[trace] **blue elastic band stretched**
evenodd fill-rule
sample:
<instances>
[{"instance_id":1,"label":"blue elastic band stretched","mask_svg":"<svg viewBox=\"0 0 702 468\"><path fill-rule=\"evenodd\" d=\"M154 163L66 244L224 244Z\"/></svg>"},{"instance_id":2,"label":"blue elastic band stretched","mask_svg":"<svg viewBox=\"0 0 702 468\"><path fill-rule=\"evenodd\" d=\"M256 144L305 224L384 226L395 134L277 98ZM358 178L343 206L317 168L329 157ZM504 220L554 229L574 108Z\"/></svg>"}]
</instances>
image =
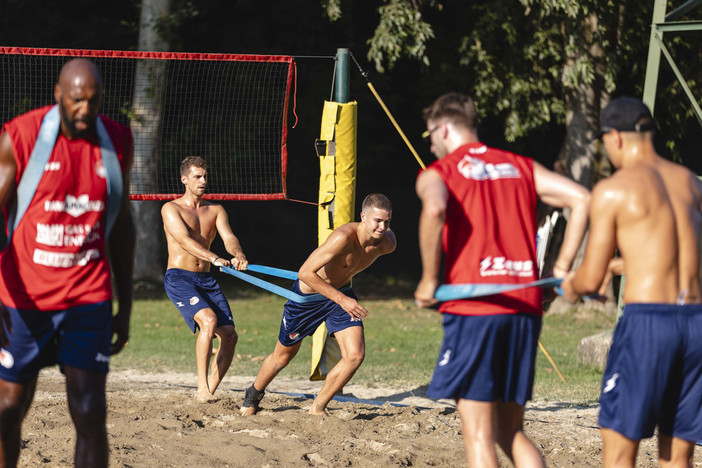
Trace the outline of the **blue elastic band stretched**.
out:
<instances>
[{"instance_id":1,"label":"blue elastic band stretched","mask_svg":"<svg viewBox=\"0 0 702 468\"><path fill-rule=\"evenodd\" d=\"M328 300L328 298L320 294L313 294L303 296L284 288L261 279L231 268L222 266L220 270L251 284L295 302L301 303L316 302ZM248 265L248 270L279 277L287 279L297 279L297 273L292 271L257 265ZM345 286L339 290L344 292L350 289L350 286Z\"/></svg>"},{"instance_id":2,"label":"blue elastic band stretched","mask_svg":"<svg viewBox=\"0 0 702 468\"><path fill-rule=\"evenodd\" d=\"M247 267L247 271L251 271L282 278L286 279L295 280L298 278L297 272L293 271L276 268L260 265L255 265L249 264Z\"/></svg>"},{"instance_id":3,"label":"blue elastic band stretched","mask_svg":"<svg viewBox=\"0 0 702 468\"><path fill-rule=\"evenodd\" d=\"M435 293L435 298L441 302L478 297L487 296L530 287L555 287L561 285L562 279L550 277L527 283L513 284L490 283L482 284L447 284L439 286Z\"/></svg>"}]
</instances>

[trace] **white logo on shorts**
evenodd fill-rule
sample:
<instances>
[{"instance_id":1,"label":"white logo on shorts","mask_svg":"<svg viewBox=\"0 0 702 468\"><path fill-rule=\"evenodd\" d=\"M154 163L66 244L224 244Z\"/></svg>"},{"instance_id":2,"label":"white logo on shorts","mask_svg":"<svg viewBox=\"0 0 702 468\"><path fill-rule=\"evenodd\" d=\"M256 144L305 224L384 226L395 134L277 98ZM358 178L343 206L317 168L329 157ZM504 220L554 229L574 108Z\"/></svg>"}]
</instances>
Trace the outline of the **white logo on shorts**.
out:
<instances>
[{"instance_id":1,"label":"white logo on shorts","mask_svg":"<svg viewBox=\"0 0 702 468\"><path fill-rule=\"evenodd\" d=\"M287 325L285 317L283 317L282 321L284 329L285 328L287 328Z\"/></svg>"},{"instance_id":2,"label":"white logo on shorts","mask_svg":"<svg viewBox=\"0 0 702 468\"><path fill-rule=\"evenodd\" d=\"M4 349L0 349L0 365L1 365L6 368L12 368L14 364L14 358L10 352Z\"/></svg>"},{"instance_id":3,"label":"white logo on shorts","mask_svg":"<svg viewBox=\"0 0 702 468\"><path fill-rule=\"evenodd\" d=\"M614 389L616 385L616 382L620 374L616 373L611 377L611 378L606 381L604 389L602 391L603 393L607 393Z\"/></svg>"},{"instance_id":4,"label":"white logo on shorts","mask_svg":"<svg viewBox=\"0 0 702 468\"><path fill-rule=\"evenodd\" d=\"M438 366L443 366L449 363L451 353L451 349L447 349L444 354L441 360L438 364Z\"/></svg>"},{"instance_id":5,"label":"white logo on shorts","mask_svg":"<svg viewBox=\"0 0 702 468\"><path fill-rule=\"evenodd\" d=\"M195 296L196 297L192 297L189 302L190 302L190 305L195 305L199 302L199 298Z\"/></svg>"},{"instance_id":6,"label":"white logo on shorts","mask_svg":"<svg viewBox=\"0 0 702 468\"><path fill-rule=\"evenodd\" d=\"M183 302L177 302L177 306L179 307L183 307L184 306Z\"/></svg>"},{"instance_id":7,"label":"white logo on shorts","mask_svg":"<svg viewBox=\"0 0 702 468\"><path fill-rule=\"evenodd\" d=\"M107 356L103 354L98 352L95 357L95 361L99 362L108 363L109 363L110 359L109 356Z\"/></svg>"}]
</instances>

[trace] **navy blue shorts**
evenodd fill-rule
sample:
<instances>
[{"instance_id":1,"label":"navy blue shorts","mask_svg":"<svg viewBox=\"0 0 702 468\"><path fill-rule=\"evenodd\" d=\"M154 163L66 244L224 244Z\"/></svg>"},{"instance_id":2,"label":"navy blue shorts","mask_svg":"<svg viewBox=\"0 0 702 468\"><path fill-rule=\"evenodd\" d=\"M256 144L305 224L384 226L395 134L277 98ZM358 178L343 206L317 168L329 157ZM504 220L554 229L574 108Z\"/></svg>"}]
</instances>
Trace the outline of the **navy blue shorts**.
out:
<instances>
[{"instance_id":1,"label":"navy blue shorts","mask_svg":"<svg viewBox=\"0 0 702 468\"><path fill-rule=\"evenodd\" d=\"M354 318L338 304L328 299L300 304L289 299L284 306L284 312L279 334L279 342L285 346L291 346L301 341L304 337L312 335L324 321L330 335L350 327L357 326L363 327L362 320ZM306 296L312 295L301 293L298 279L293 284L291 290L299 295ZM341 288L340 290L347 296L357 300L356 296L352 289Z\"/></svg>"},{"instance_id":2,"label":"navy blue shorts","mask_svg":"<svg viewBox=\"0 0 702 468\"><path fill-rule=\"evenodd\" d=\"M629 438L635 440L651 437L657 424L661 434L680 438L687 441L702 441L702 305L642 304L627 304L615 330L602 385L600 404L599 425L604 428L612 429Z\"/></svg>"},{"instance_id":3,"label":"navy blue shorts","mask_svg":"<svg viewBox=\"0 0 702 468\"><path fill-rule=\"evenodd\" d=\"M201 310L208 308L213 310L217 318L217 327L228 325L235 326L229 304L217 282L209 272L201 273L175 268L170 268L165 272L164 283L165 291L170 299L178 309L193 333L197 331L199 327L194 319L195 314Z\"/></svg>"},{"instance_id":4,"label":"navy blue shorts","mask_svg":"<svg viewBox=\"0 0 702 468\"><path fill-rule=\"evenodd\" d=\"M523 407L530 398L531 400L535 369L536 350L541 326L541 317L531 314L508 314L477 316L463 316L451 314L444 314L444 337L434 374L426 395L436 399L463 399L488 402L500 401L505 402L514 401Z\"/></svg>"},{"instance_id":5,"label":"navy blue shorts","mask_svg":"<svg viewBox=\"0 0 702 468\"><path fill-rule=\"evenodd\" d=\"M40 369L57 364L98 373L108 373L111 341L112 301L103 302L55 311L19 310L7 307L12 323L13 333L8 333L10 344L7 348L0 349L0 378L6 381L22 383L37 377Z\"/></svg>"}]
</instances>

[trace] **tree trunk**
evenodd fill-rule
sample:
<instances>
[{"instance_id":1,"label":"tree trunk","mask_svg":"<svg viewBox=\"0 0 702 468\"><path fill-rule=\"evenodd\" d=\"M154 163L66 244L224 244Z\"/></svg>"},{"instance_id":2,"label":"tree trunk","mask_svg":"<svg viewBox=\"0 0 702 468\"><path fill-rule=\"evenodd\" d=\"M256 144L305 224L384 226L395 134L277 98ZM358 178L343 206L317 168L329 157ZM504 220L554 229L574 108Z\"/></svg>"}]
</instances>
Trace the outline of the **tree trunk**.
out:
<instances>
[{"instance_id":1,"label":"tree trunk","mask_svg":"<svg viewBox=\"0 0 702 468\"><path fill-rule=\"evenodd\" d=\"M582 79L575 87L565 86L566 120L566 137L559 158L561 167L565 169L565 174L591 191L598 179L610 171L608 160L602 153L603 149L596 138L599 127L599 114L604 102L608 100L604 85L604 52L600 45L593 40L593 33L598 27L597 17L593 14L586 18L584 35L588 47L581 49L583 53L589 55L588 59L594 66L594 77L588 82ZM581 263L586 243L585 238L572 264L576 267ZM572 56L567 58L567 66L574 64L579 57ZM567 220L569 215L566 209L564 214Z\"/></svg>"},{"instance_id":2,"label":"tree trunk","mask_svg":"<svg viewBox=\"0 0 702 468\"><path fill-rule=\"evenodd\" d=\"M134 161L131 176L130 193L158 193L158 169L160 158L159 138L163 103L163 91L165 87L166 68L165 63L152 60L140 60L137 65L134 85L131 127L134 138ZM155 201L131 201L137 233L134 279L159 282L163 280L163 270L161 257L162 233L160 210L161 202ZM168 51L168 43L158 32L157 25L167 17L170 7L170 0L143 0L141 12L138 49L145 51Z\"/></svg>"}]
</instances>

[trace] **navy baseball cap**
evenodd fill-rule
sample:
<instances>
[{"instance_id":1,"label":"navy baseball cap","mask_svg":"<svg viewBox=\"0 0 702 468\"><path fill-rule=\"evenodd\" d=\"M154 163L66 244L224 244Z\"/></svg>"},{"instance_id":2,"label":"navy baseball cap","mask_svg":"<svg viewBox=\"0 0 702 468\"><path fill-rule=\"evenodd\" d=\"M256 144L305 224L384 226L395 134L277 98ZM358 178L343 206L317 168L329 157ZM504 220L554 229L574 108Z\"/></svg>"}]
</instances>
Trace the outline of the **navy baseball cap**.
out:
<instances>
[{"instance_id":1,"label":"navy baseball cap","mask_svg":"<svg viewBox=\"0 0 702 468\"><path fill-rule=\"evenodd\" d=\"M648 107L639 99L625 96L612 100L600 114L600 130L598 134L598 138L612 130L616 130L622 132L640 132L653 131L656 129L655 122Z\"/></svg>"}]
</instances>

